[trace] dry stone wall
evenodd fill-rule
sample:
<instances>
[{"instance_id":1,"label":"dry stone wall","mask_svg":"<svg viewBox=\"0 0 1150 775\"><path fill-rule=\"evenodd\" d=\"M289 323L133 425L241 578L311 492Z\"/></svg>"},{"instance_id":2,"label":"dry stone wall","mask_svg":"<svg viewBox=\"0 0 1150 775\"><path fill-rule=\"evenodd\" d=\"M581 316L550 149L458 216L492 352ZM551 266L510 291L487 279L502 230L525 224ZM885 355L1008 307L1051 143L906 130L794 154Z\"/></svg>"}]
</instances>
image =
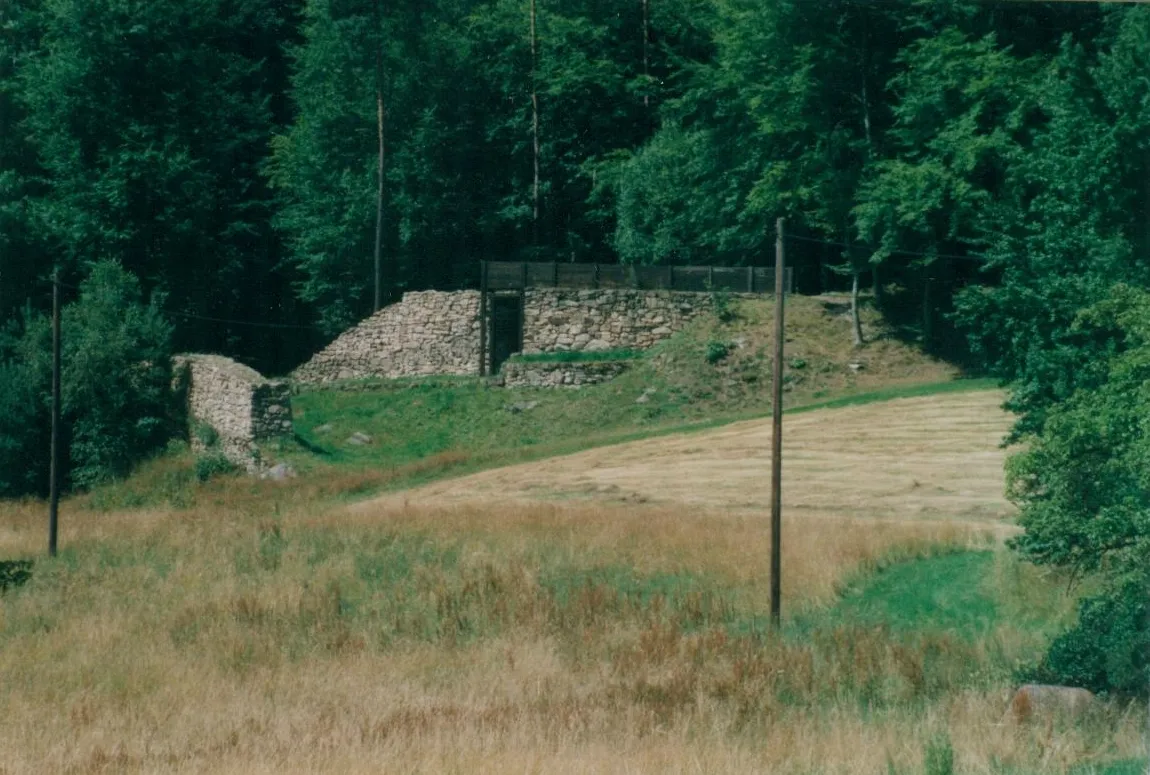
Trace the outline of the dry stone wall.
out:
<instances>
[{"instance_id":1,"label":"dry stone wall","mask_svg":"<svg viewBox=\"0 0 1150 775\"><path fill-rule=\"evenodd\" d=\"M318 383L374 377L392 378L431 375L472 375L478 373L480 295L477 291L443 292L406 292L401 302L385 308L343 334L293 374L293 378L300 383Z\"/></svg>"},{"instance_id":2,"label":"dry stone wall","mask_svg":"<svg viewBox=\"0 0 1150 775\"><path fill-rule=\"evenodd\" d=\"M188 419L192 426L191 441L194 450L203 451L208 445L196 430L201 425L209 426L214 432L219 449L232 462L254 473L261 469L257 443L292 433L290 384L280 381L269 381L253 369L223 356L193 354L176 356L174 362L178 382L187 392Z\"/></svg>"},{"instance_id":3,"label":"dry stone wall","mask_svg":"<svg viewBox=\"0 0 1150 775\"><path fill-rule=\"evenodd\" d=\"M709 309L710 299L709 294L686 292L661 292L626 290L546 290L528 290L524 308L524 353L539 353L570 351L600 351L614 349L648 349L684 327L692 319Z\"/></svg>"},{"instance_id":4,"label":"dry stone wall","mask_svg":"<svg viewBox=\"0 0 1150 775\"><path fill-rule=\"evenodd\" d=\"M561 363L538 363L511 361L504 364L501 373L505 387L567 387L576 388L606 382L623 373L631 365L626 361L616 361Z\"/></svg>"},{"instance_id":5,"label":"dry stone wall","mask_svg":"<svg viewBox=\"0 0 1150 775\"><path fill-rule=\"evenodd\" d=\"M292 375L299 384L329 383L344 380L445 375L478 375L480 339L479 324L480 294L476 291L446 292L407 292L401 302L387 307L346 332ZM710 308L710 295L705 293L607 289L593 290L533 289L526 291L523 313L523 353L649 349Z\"/></svg>"}]
</instances>

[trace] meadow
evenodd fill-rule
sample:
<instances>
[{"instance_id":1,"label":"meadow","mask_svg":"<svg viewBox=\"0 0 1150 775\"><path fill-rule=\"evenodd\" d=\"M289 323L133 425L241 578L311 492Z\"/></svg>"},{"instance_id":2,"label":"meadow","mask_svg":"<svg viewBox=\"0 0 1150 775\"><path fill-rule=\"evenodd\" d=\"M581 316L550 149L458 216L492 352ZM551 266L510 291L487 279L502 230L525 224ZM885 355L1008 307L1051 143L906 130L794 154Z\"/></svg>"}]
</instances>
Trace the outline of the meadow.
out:
<instances>
[{"instance_id":1,"label":"meadow","mask_svg":"<svg viewBox=\"0 0 1150 775\"><path fill-rule=\"evenodd\" d=\"M1145 709L1106 698L1086 717L1017 722L1007 711L1011 691L1051 637L1072 621L1077 593L1064 577L1023 564L1003 545L1017 531L1003 494L1001 438L1011 424L997 392L978 382L912 383L936 366L909 363L906 372L869 392L845 383L859 377L842 369L791 391L785 445L782 627L770 628L765 458L771 434L754 390L685 401L668 386L701 384L708 372L662 370L662 423L627 396L654 373L636 371L638 382L560 394L514 393L457 382L300 395L298 444L284 450L302 474L283 483L226 475L198 481L195 460L186 450L154 460L129 479L64 502L60 556L44 558L44 504L32 500L0 506L0 704L0 773L504 773L1003 773L1133 773L1143 771ZM715 334L696 330L653 355L683 359ZM365 448L340 444L344 434L365 429L377 438ZM540 411L507 412L503 404L531 397ZM876 383L886 367L871 357Z\"/></svg>"},{"instance_id":2,"label":"meadow","mask_svg":"<svg viewBox=\"0 0 1150 775\"><path fill-rule=\"evenodd\" d=\"M853 482L824 504L792 510L783 535L785 622L777 632L767 625L769 528L760 508L616 500L611 497L463 498L437 489L460 479L348 504L336 496L357 474L320 486L307 478L286 485L224 477L201 485L190 505L101 511L81 499L66 505L62 552L56 560L36 559L30 580L0 597L0 758L5 772L476 772L1121 773L1138 771L1145 715L1140 708L1104 703L1090 718L1018 725L1006 711L1015 673L1074 612L1064 581L1021 564L1001 547L1012 527L978 503L965 519L939 519L914 491L903 493L910 517L889 503L891 518L840 506ZM44 536L41 503L2 506L0 549L5 557L37 557ZM905 400L800 415L830 427L909 413ZM962 453L951 440L945 453L920 444L924 461ZM528 482L549 460L513 469ZM821 469L814 465L794 470L796 488ZM796 456L806 450L796 429Z\"/></svg>"}]
</instances>

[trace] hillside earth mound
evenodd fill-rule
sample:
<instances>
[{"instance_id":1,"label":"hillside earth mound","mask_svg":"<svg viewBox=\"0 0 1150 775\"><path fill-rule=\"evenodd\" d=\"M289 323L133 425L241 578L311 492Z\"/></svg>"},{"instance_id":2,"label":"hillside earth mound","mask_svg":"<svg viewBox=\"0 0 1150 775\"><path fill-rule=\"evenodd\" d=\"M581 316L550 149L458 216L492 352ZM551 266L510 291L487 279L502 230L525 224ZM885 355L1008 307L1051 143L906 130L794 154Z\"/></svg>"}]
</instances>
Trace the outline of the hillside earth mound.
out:
<instances>
[{"instance_id":1,"label":"hillside earth mound","mask_svg":"<svg viewBox=\"0 0 1150 775\"><path fill-rule=\"evenodd\" d=\"M426 377L406 380L361 380L303 389L293 402L295 426L308 451L296 464L398 466L444 453L478 467L518 461L504 453L531 448L533 457L556 454L701 422L717 423L760 416L771 412L773 302L770 298L729 301L716 297L713 311L693 321L684 331L630 361L630 367L613 381L576 390L537 388L502 388L477 378ZM959 370L892 336L877 311L862 310L867 343L863 348L852 347L849 316L834 299L794 297L788 299L784 403L789 407L877 391L896 391L912 386L954 382ZM371 446L344 443L359 432L375 439Z\"/></svg>"}]
</instances>

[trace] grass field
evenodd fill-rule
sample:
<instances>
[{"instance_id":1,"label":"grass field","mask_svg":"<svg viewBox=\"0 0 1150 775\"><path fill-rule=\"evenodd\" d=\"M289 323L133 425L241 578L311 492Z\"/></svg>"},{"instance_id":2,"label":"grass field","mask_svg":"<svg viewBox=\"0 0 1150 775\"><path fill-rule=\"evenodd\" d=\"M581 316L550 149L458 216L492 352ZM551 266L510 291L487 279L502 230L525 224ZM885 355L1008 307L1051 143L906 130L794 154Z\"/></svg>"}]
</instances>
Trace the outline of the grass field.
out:
<instances>
[{"instance_id":1,"label":"grass field","mask_svg":"<svg viewBox=\"0 0 1150 775\"><path fill-rule=\"evenodd\" d=\"M30 582L0 599L0 759L6 772L568 772L1031 773L1128 771L1142 756L1143 711L1108 705L1083 722L1017 725L1005 715L1013 675L1072 614L1062 581L1016 563L1000 546L1008 531L996 441L1006 424L991 392L914 398L799 414L790 419L790 493L783 547L785 627L777 634L766 627L769 532L762 509L695 482L712 500L684 501L670 490L675 465L703 450L732 467L763 443L751 422L475 475L501 478L502 498L465 479L342 506L330 500L350 479L320 485L308 478L286 486L227 479L211 483L187 506L97 513L65 509L62 554L56 561L38 560ZM584 456L599 454L635 476L667 471L659 499L622 501L610 490L556 496L521 488L548 466L599 472ZM39 504L7 505L0 512L0 557L35 556L42 542L43 512ZM870 463L841 442L869 426ZM892 473L893 443L916 468Z\"/></svg>"},{"instance_id":2,"label":"grass field","mask_svg":"<svg viewBox=\"0 0 1150 775\"><path fill-rule=\"evenodd\" d=\"M791 383L784 441L783 627L768 628L770 533L765 515L770 434L760 388L734 375L762 370L759 307L732 324L706 322L647 357L619 385L561 393L502 391L459 379L298 396L300 443L280 450L302 473L284 484L227 476L198 484L187 452L153 461L129 481L64 502L60 557L43 559L43 504L0 503L0 560L35 558L30 580L0 594L0 773L686 773L1125 774L1144 770L1143 708L1104 702L1085 719L1018 724L1005 713L1015 676L1074 615L1064 578L1018 563L1002 545L1015 530L1003 495L1001 438L1011 422L986 384L945 382L946 368L885 339L859 355L840 343L837 318L799 304L796 371L813 375ZM705 344L719 337L745 340L728 362L707 364ZM342 443L355 430L374 436L363 448ZM856 373L841 360L865 358L867 367Z\"/></svg>"}]
</instances>

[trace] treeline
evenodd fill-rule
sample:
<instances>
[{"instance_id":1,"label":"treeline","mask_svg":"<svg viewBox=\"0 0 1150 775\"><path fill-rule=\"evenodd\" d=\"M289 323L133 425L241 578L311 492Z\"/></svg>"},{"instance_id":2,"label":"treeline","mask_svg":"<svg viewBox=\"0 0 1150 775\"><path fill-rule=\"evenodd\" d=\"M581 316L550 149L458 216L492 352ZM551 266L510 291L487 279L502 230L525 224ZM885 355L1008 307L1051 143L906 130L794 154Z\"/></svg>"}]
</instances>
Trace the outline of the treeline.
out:
<instances>
[{"instance_id":1,"label":"treeline","mask_svg":"<svg viewBox=\"0 0 1150 775\"><path fill-rule=\"evenodd\" d=\"M956 294L970 284L1000 287L1004 275L1033 265L1037 240L1050 241L1046 196L1063 197L1066 228L1104 227L1107 258L1145 245L1144 160L1114 128L1137 119L1120 62L1136 68L1145 9L1074 4L839 0L425 0L415 4L368 0L4 0L0 5L0 318L46 304L45 277L55 264L77 285L94 262L113 258L165 297L178 349L227 351L270 373L283 371L373 308L380 103L383 108L382 290L385 302L406 289L474 285L479 259L770 264L773 218L785 215L796 237L789 248L802 292L848 287L853 275L891 296L882 300L938 350L962 350L951 323ZM1055 268L1099 264L1078 233ZM1001 335L985 344L978 329L976 353L999 366ZM958 304L960 316L982 323L990 312ZM1089 218L1065 211L1089 204Z\"/></svg>"}]
</instances>

